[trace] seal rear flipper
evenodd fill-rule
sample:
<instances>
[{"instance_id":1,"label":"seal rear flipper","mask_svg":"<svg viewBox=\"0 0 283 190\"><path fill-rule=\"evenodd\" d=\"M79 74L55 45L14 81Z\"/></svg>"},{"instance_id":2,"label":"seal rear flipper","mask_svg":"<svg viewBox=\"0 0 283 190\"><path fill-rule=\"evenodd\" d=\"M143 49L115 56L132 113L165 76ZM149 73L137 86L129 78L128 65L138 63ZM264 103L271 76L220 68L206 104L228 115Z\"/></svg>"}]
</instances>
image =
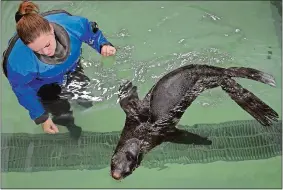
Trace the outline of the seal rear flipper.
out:
<instances>
[{"instance_id":1,"label":"seal rear flipper","mask_svg":"<svg viewBox=\"0 0 283 190\"><path fill-rule=\"evenodd\" d=\"M230 78L225 78L227 79L223 80L221 86L223 90L227 92L232 99L241 107L257 120L259 122L264 126L269 126L272 124L272 120L274 121L278 121L278 114L270 107L262 101L256 96L251 92L244 88L234 80Z\"/></svg>"},{"instance_id":2,"label":"seal rear flipper","mask_svg":"<svg viewBox=\"0 0 283 190\"><path fill-rule=\"evenodd\" d=\"M187 144L204 145L211 145L212 143L213 142L206 137L203 137L199 135L183 130L175 128L172 131L172 127L169 132L168 130L165 135L165 142L170 142L180 144Z\"/></svg>"}]
</instances>

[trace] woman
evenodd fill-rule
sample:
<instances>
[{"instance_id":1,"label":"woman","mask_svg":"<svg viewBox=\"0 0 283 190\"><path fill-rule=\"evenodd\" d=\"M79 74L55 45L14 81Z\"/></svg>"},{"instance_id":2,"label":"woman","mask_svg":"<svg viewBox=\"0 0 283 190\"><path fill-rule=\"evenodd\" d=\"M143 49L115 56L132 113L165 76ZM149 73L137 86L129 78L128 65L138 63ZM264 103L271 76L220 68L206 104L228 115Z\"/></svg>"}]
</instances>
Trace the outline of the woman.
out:
<instances>
[{"instance_id":1,"label":"woman","mask_svg":"<svg viewBox=\"0 0 283 190\"><path fill-rule=\"evenodd\" d=\"M58 133L58 129L55 124L66 126L70 132L72 137L78 138L81 133L81 128L75 125L74 119L68 99L69 95L74 96L74 93L68 93L66 89L71 82L79 82L83 84L81 90L83 90L89 81L88 77L84 75L80 62L81 50L82 42L86 43L98 52L104 56L111 56L115 54L116 50L110 42L105 38L95 22L92 22L83 17L77 16L73 16L65 11L50 11L45 13L39 14L39 7L31 1L25 1L20 4L17 12L15 15L17 34L9 41L9 45L7 49L3 54L3 70L19 102L29 113L30 117L37 125L41 124L45 133L53 134ZM79 98L78 103L85 107L92 106L91 102L85 101Z\"/></svg>"}]
</instances>

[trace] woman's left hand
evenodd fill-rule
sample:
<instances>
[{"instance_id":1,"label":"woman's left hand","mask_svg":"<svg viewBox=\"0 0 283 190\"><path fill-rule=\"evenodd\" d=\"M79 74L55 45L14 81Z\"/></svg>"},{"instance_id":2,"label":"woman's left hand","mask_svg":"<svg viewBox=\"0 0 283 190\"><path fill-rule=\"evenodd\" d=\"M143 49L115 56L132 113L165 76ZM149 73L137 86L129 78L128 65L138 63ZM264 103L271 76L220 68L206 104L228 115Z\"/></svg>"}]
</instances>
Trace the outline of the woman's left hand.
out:
<instances>
[{"instance_id":1,"label":"woman's left hand","mask_svg":"<svg viewBox=\"0 0 283 190\"><path fill-rule=\"evenodd\" d=\"M110 56L115 55L116 51L115 47L108 45L104 45L101 50L101 55L104 56Z\"/></svg>"}]
</instances>

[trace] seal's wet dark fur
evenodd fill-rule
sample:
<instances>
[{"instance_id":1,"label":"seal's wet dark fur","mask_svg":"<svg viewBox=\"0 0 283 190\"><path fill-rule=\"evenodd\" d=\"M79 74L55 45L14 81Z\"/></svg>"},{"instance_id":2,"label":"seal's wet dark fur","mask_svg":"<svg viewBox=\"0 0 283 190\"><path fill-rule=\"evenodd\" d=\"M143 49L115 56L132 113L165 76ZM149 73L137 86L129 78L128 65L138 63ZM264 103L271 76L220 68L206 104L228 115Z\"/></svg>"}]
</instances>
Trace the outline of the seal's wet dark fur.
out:
<instances>
[{"instance_id":1,"label":"seal's wet dark fur","mask_svg":"<svg viewBox=\"0 0 283 190\"><path fill-rule=\"evenodd\" d=\"M111 160L111 173L113 178L118 180L124 178L132 173L140 164L145 154L155 147L164 142L168 142L184 144L210 145L212 142L205 137L182 130L175 127L186 110L197 97L201 93L205 90L220 87L241 107L250 114L258 121L265 126L271 125L272 120L277 121L278 115L275 111L250 92L235 81L232 77L240 77L255 80L275 87L275 81L272 76L257 70L251 68L235 67L225 69L223 68L206 65L196 65L192 64L178 68L169 73L164 76L152 87L143 100L138 99L137 87L128 81L121 85L119 91L120 106L126 114L126 121L120 138Z\"/></svg>"}]
</instances>

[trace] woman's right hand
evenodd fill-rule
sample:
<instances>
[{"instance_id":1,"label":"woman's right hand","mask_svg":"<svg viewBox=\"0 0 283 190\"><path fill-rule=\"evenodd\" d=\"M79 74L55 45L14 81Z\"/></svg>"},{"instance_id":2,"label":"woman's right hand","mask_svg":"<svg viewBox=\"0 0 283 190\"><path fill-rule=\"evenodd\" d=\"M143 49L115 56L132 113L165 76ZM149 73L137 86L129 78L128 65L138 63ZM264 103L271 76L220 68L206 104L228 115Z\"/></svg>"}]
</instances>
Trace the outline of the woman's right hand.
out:
<instances>
[{"instance_id":1,"label":"woman's right hand","mask_svg":"<svg viewBox=\"0 0 283 190\"><path fill-rule=\"evenodd\" d=\"M50 134L54 134L59 132L58 128L57 127L53 122L51 118L48 118L43 124L42 122L42 127L44 132Z\"/></svg>"}]
</instances>

